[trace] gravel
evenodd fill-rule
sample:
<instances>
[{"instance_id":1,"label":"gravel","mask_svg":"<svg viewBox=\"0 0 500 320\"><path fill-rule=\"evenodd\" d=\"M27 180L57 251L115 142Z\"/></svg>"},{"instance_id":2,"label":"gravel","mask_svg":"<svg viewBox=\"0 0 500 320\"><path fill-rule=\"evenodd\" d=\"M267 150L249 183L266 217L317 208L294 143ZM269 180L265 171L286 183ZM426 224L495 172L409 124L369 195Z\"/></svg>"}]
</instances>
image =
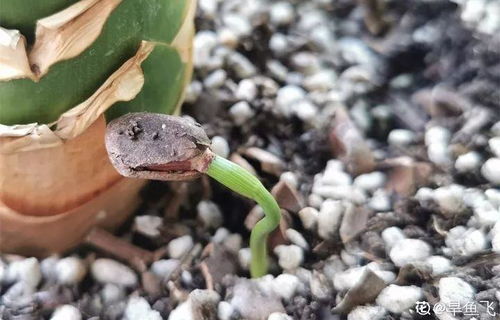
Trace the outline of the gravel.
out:
<instances>
[{"instance_id":1,"label":"gravel","mask_svg":"<svg viewBox=\"0 0 500 320\"><path fill-rule=\"evenodd\" d=\"M273 250L278 257L278 263L281 268L285 270L293 270L299 267L302 263L304 259L304 254L302 248L296 245L279 245Z\"/></svg>"},{"instance_id":2,"label":"gravel","mask_svg":"<svg viewBox=\"0 0 500 320\"><path fill-rule=\"evenodd\" d=\"M82 316L79 310L75 306L69 305L62 305L55 310L50 319L53 320L81 320Z\"/></svg>"},{"instance_id":3,"label":"gravel","mask_svg":"<svg viewBox=\"0 0 500 320\"><path fill-rule=\"evenodd\" d=\"M411 263L419 262L429 257L432 253L432 249L430 245L425 242L421 240L415 239L403 239L395 244L390 251L389 255L391 259L395 265L401 267Z\"/></svg>"},{"instance_id":4,"label":"gravel","mask_svg":"<svg viewBox=\"0 0 500 320\"><path fill-rule=\"evenodd\" d=\"M169 242L168 247L168 253L171 258L175 259L179 259L181 258L189 252L193 246L193 240L191 236L190 235L186 235L174 239Z\"/></svg>"},{"instance_id":5,"label":"gravel","mask_svg":"<svg viewBox=\"0 0 500 320\"><path fill-rule=\"evenodd\" d=\"M77 257L67 257L58 261L55 266L55 273L57 277L58 282L62 284L77 284L81 282L85 276L87 271L86 265L82 260Z\"/></svg>"},{"instance_id":6,"label":"gravel","mask_svg":"<svg viewBox=\"0 0 500 320\"><path fill-rule=\"evenodd\" d=\"M483 320L488 319L480 301L491 301L498 310L499 289L500 217L500 133L498 82L500 14L498 1L478 0L390 1L379 13L369 16L371 1L301 1L267 0L244 2L233 0L200 0L197 11L193 79L187 90L183 112L202 124L211 138L213 151L251 170L269 191L282 180L294 194L276 195L285 215L279 230L269 237L270 274L256 280L249 280L250 251L248 226L256 222L246 218L255 204L206 179L184 184L153 183L149 186L135 217L116 232L118 239L151 253L145 260L125 253L83 246L61 256L53 256L40 260L4 254L0 256L1 319L49 319L61 312L60 319L250 319L319 319L338 320L393 319L416 320L427 318L471 320L449 312L423 317L415 313L416 302L441 303L476 304ZM271 156L273 161L250 157L248 149ZM359 281L372 270L376 284ZM374 163L364 168L358 164L372 158Z\"/></svg>"},{"instance_id":7,"label":"gravel","mask_svg":"<svg viewBox=\"0 0 500 320\"><path fill-rule=\"evenodd\" d=\"M378 296L376 300L377 304L393 313L399 314L409 310L411 308L423 297L422 289L416 286L400 286L392 284L387 287L383 289Z\"/></svg>"},{"instance_id":8,"label":"gravel","mask_svg":"<svg viewBox=\"0 0 500 320\"><path fill-rule=\"evenodd\" d=\"M138 281L137 277L133 270L123 264L111 259L99 258L94 261L91 265L91 273L94 279L99 282L105 284L114 284L126 287L135 287Z\"/></svg>"}]
</instances>

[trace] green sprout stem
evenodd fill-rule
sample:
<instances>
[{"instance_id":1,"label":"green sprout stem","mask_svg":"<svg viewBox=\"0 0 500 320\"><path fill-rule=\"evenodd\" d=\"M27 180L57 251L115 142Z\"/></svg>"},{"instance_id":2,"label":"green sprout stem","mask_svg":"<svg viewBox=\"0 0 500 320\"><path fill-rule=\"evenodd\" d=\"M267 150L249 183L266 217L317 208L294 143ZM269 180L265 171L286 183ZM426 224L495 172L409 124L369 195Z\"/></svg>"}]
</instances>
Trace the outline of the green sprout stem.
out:
<instances>
[{"instance_id":1,"label":"green sprout stem","mask_svg":"<svg viewBox=\"0 0 500 320\"><path fill-rule=\"evenodd\" d=\"M256 224L251 233L250 239L251 259L250 272L252 277L259 277L265 275L268 269L267 248L267 239L269 234L279 226L281 215L280 209L275 199L255 176L243 168L232 162L222 157L216 155L209 166L206 173L213 178L230 189L244 196L255 200L263 209L265 217Z\"/></svg>"}]
</instances>

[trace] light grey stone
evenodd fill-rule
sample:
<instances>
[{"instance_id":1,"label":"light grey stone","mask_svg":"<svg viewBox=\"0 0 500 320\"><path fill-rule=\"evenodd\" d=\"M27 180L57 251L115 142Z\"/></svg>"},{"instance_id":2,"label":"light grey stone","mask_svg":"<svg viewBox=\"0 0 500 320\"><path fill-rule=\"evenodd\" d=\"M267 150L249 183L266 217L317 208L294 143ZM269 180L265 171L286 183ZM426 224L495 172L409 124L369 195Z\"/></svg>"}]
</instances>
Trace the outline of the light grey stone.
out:
<instances>
[{"instance_id":1,"label":"light grey stone","mask_svg":"<svg viewBox=\"0 0 500 320\"><path fill-rule=\"evenodd\" d=\"M193 240L191 236L190 235L186 235L174 239L170 241L167 248L169 256L172 258L176 259L180 259L181 258L191 250L193 246Z\"/></svg>"},{"instance_id":2,"label":"light grey stone","mask_svg":"<svg viewBox=\"0 0 500 320\"><path fill-rule=\"evenodd\" d=\"M399 314L407 311L415 305L417 301L421 300L423 297L423 293L422 289L416 286L406 286L390 285L381 291L376 300L377 304L383 307L393 313Z\"/></svg>"},{"instance_id":3,"label":"light grey stone","mask_svg":"<svg viewBox=\"0 0 500 320\"><path fill-rule=\"evenodd\" d=\"M95 280L101 283L106 284L114 284L126 287L133 287L137 285L137 275L128 267L114 260L105 258L99 258L94 261L91 265L91 273Z\"/></svg>"}]
</instances>

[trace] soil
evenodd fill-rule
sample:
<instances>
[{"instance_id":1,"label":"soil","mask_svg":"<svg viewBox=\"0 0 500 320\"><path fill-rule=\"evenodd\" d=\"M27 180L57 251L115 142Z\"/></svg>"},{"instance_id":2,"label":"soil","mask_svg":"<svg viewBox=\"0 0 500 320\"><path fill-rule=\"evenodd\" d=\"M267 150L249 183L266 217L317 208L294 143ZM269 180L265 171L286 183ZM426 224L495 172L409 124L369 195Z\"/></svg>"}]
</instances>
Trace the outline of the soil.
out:
<instances>
[{"instance_id":1,"label":"soil","mask_svg":"<svg viewBox=\"0 0 500 320\"><path fill-rule=\"evenodd\" d=\"M265 161L247 155L244 151L253 146L271 153L284 163L281 172L292 172L297 181L297 196L291 202L323 210L312 197L319 174L324 176L330 159L341 159L350 178L358 176L357 169L347 167L359 158L373 157L374 163L369 171L382 172L387 180L382 191L387 192L390 203L390 210L375 210L367 204L377 193L371 190L366 201L347 200L357 213L366 210L366 220L353 219L330 238L326 239L315 230L306 228L298 212L288 210L285 221L270 243L273 264L270 272L275 278L284 273L295 275L304 284L289 298L281 298L282 311L294 319L357 319L350 311L359 304L340 314L332 311L348 295L329 279L337 263L343 264L342 272L375 262L395 275L392 285L421 287L422 299L434 305L441 299L439 282L442 277L457 277L468 283L476 293L473 300L482 319L493 319L489 309L480 306L480 301L491 301L498 315L500 294L500 256L491 243L492 226L474 225L475 208L468 207L448 213L436 199L422 201L416 193L423 186L433 190L454 184L481 192L499 188L478 169L459 171L454 163L459 156L474 150L483 161L496 156L487 141L495 135L500 119L500 30L490 35L480 32L461 18L464 1L431 0L388 1L382 10L377 1L310 1L310 7L321 11L326 19L336 24L332 51L321 48L309 31L300 34L298 13L290 25L274 25L266 15L252 21L252 32L239 38L232 51L242 54L253 63L257 71L248 77L243 77L227 62L219 67L228 74L222 86L210 87L204 82L201 92L183 105L183 112L202 124L209 137L225 137L232 155L242 156L239 164L251 166L269 190L285 177L264 169ZM132 266L141 279L137 285L123 289L124 295L111 305L102 302L103 284L96 281L90 271L78 284L67 285L45 278L26 302L5 300L5 296L13 284L5 281L1 287L0 315L2 319L49 319L56 306L67 304L75 305L84 319L122 319L129 297L140 296L165 319L196 289L215 289L223 301L234 302L238 280L250 276L241 261L240 250L214 241L216 231L222 228L242 239L242 249L248 246L249 230L246 226L255 204L233 193L214 181L203 178L192 182L152 182L143 192L143 202L136 215L160 217L159 235L152 237L138 231L134 217L115 235L139 248L153 252L155 261L169 258L167 247L171 240L189 234L194 241L191 251L179 258L180 264L166 279L150 278L149 260L143 268ZM306 89L309 98L317 107L313 120L306 120L297 112L286 115L276 111L279 92L284 86L296 83L303 87L309 71L303 71L294 55L299 52L312 53L321 63L320 69L334 70L348 92L345 99L327 98L338 92ZM422 240L429 245L434 255L448 258L453 266L447 273L436 275L426 267L416 264L397 266L381 233L391 227L398 227L407 238ZM449 231L457 226L474 227L490 240L484 248L474 253L450 253ZM285 273L273 248L294 243L286 231L289 227L298 231L309 245L299 269ZM243 78L249 78L257 85L256 97L249 102L254 114L246 121L238 124L231 109L241 98L236 95L238 84ZM447 144L450 159L448 163L438 163L431 158L426 138L431 127L445 128L451 135ZM230 13L231 1L221 1L215 18L200 8L196 19L197 31L221 31L221 19ZM96 258L109 257L131 265L115 254L89 245L83 245L65 256L76 255L89 266ZM371 59L368 66L348 61L356 52L344 52L337 40L346 38L359 40L369 53L358 53L362 59ZM199 201L211 201L221 210L221 224L208 225L200 215ZM437 319L437 314L421 315L413 309L401 312L385 309L383 315L371 319ZM275 33L287 34L291 51L279 56L268 44ZM388 139L393 129L406 129L414 135L413 142L403 146L391 144ZM192 80L200 85L213 71L209 66L197 66ZM337 127L350 122L358 137L352 141L338 134ZM286 68L286 78L280 78L271 72L267 63L276 59ZM137 123L122 131L133 141L145 130ZM326 293L324 297L313 289L308 277L317 277L317 286ZM339 107L347 112L348 119L342 122L335 111ZM295 8L306 8L305 1L289 0ZM162 141L162 133L158 130L152 133L152 141ZM377 306L380 302L372 299L358 305ZM362 143L367 149L358 155L355 151ZM471 319L462 311L454 319ZM339 155L338 142L343 143L343 156ZM235 312L231 319L245 318ZM12 257L3 257L6 266ZM269 7L275 1L264 1Z\"/></svg>"}]
</instances>

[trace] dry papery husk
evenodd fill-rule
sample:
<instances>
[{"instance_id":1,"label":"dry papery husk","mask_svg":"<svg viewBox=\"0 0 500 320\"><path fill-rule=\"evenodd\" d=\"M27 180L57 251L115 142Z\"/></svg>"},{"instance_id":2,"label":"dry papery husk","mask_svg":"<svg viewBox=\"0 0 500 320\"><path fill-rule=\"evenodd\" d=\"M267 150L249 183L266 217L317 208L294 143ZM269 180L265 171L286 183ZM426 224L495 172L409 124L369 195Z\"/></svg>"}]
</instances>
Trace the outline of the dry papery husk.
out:
<instances>
[{"instance_id":1,"label":"dry papery husk","mask_svg":"<svg viewBox=\"0 0 500 320\"><path fill-rule=\"evenodd\" d=\"M147 181L121 177L110 164L104 144L106 126L105 111L118 101L130 101L140 92L144 84L144 75L140 66L158 44L151 42L143 41L135 56L129 59L109 77L93 95L83 102L62 114L56 122L48 124L0 125L0 252L39 256L44 256L65 251L79 244L93 227L99 226L111 230L123 223L139 204L139 191ZM15 67L4 80L24 77L36 80L44 75L53 63L76 56L95 40L109 14L120 1L112 0L107 1L84 0L67 9L64 15L56 14L50 19L40 19L38 27L47 27L47 36L56 29L65 30L65 25L80 24L90 29L85 32L87 41L72 42L71 37L66 38L72 46L58 43L60 47L71 48L63 52L54 52L51 48L51 42L43 40L38 32L33 52L26 52L24 37L13 31L1 30L9 33L12 45L3 49L15 51L17 57L15 61L0 61L2 65L6 63ZM187 66L184 81L189 82L192 63L192 40L194 33L193 17L196 3L192 0L183 25L171 46L177 49L182 60ZM37 61L38 70L34 74L25 66L29 61ZM86 23L93 16L100 17L95 25ZM179 107L183 97L179 96Z\"/></svg>"}]
</instances>

